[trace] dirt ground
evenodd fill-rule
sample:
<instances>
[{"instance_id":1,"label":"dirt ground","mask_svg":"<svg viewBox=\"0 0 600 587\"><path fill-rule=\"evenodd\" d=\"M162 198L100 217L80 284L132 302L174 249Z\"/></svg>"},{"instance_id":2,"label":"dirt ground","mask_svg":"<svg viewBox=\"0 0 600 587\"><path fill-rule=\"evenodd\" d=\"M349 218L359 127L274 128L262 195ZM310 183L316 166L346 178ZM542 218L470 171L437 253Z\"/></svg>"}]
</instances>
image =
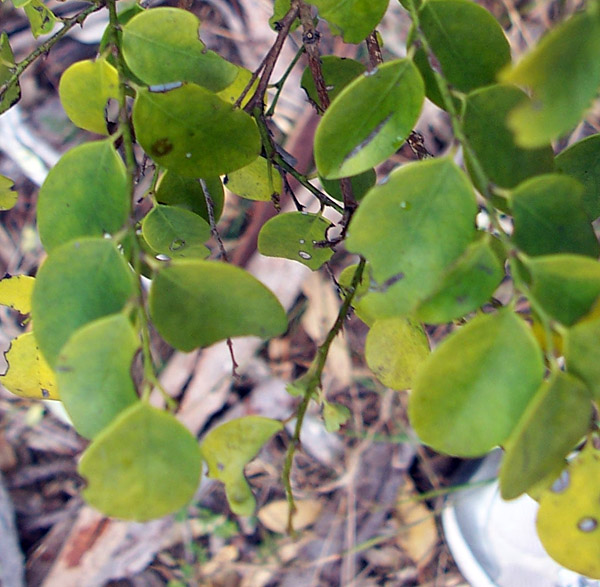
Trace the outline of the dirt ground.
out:
<instances>
[{"instance_id":1,"label":"dirt ground","mask_svg":"<svg viewBox=\"0 0 600 587\"><path fill-rule=\"evenodd\" d=\"M84 504L78 494L84 483L77 473L77 458L87 446L51 405L21 400L0 388L0 509L15 508L16 527L5 526L4 531L15 533L22 555L15 553L11 564L25 568L27 586L167 585L266 586L359 585L432 585L450 587L465 584L445 544L439 521L444 496L426 499L425 492L449 488L459 461L433 454L416 442L406 419L406 393L393 392L374 381L361 356L367 327L351 316L328 361L324 384L328 398L346 405L353 416L338 435L325 432L318 410L309 412L294 468L293 484L302 509L296 522L302 529L296 538L284 533L286 511L281 473L290 428L273 439L246 469L259 505L257 518L239 519L230 513L221 484L204 478L192 505L178 515L141 525L106 519ZM289 307L290 329L284 336L264 344L245 340L235 342L241 377L232 380L228 350L220 344L202 353L174 353L157 342L162 384L180 403L180 418L199 436L225 420L251 413L284 419L292 414L296 400L286 393L284 384L303 373L340 307L332 277L353 260L341 250L333 257L329 270L313 274L292 263L255 255L256 229L271 212L269 204L250 203L230 195L220 229L234 260L264 278ZM0 268L3 273L34 275L44 255L35 232L34 205L40 177L61 153L91 137L73 127L62 111L56 92L61 73L71 63L94 56L104 23L91 21L80 31L68 36L26 72L17 116L0 128L0 173L15 179L20 198L16 207L0 215ZM269 0L194 0L191 8L203 21L202 38L210 48L251 69L255 69L275 37L266 24L273 3ZM550 1L516 5L510 0L484 2L505 27L517 56L559 17L576 8L575 3ZM291 76L275 124L286 137L286 147L298 160L300 168L308 169L315 116L298 84L301 66ZM0 4L0 31L7 31L18 61L35 47L22 12L5 3ZM429 107L418 125L431 152L441 153L448 147L450 131L444 114ZM388 55L400 54L410 25L399 4L394 2L381 28ZM0 307L0 344L4 350L23 328L20 316ZM325 52L349 55L358 50L325 36L322 47ZM25 154L16 152L10 136L14 132L32 143ZM402 149L380 174L413 157L409 149ZM67 15L79 5L73 2L48 4ZM590 132L598 117L577 130L572 140ZM446 327L428 332L433 345L446 334ZM296 52L288 46L288 58Z\"/></svg>"}]
</instances>

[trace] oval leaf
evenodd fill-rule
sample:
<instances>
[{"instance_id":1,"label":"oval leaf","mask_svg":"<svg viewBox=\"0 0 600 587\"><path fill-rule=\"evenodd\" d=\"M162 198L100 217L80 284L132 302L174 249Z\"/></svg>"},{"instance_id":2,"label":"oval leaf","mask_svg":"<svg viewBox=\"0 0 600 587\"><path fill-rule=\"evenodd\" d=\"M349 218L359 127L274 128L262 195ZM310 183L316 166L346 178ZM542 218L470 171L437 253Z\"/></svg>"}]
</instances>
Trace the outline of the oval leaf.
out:
<instances>
[{"instance_id":1,"label":"oval leaf","mask_svg":"<svg viewBox=\"0 0 600 587\"><path fill-rule=\"evenodd\" d=\"M178 257L207 257L211 252L203 243L207 241L211 235L210 227L204 219L190 211L160 204L154 207L142 222L142 234L148 245L158 253L166 255L173 258Z\"/></svg>"},{"instance_id":2,"label":"oval leaf","mask_svg":"<svg viewBox=\"0 0 600 587\"><path fill-rule=\"evenodd\" d=\"M513 109L508 117L508 125L514 133L518 144L528 148L542 146L573 128L596 96L600 85L600 19L591 11L576 14L567 21L549 32L534 49L512 68L501 74L502 81L530 87L533 94L533 100L522 104Z\"/></svg>"},{"instance_id":3,"label":"oval leaf","mask_svg":"<svg viewBox=\"0 0 600 587\"><path fill-rule=\"evenodd\" d=\"M197 488L201 472L201 455L195 438L183 425L170 414L156 409L140 401L123 412L97 436L84 453L77 469L88 481L83 493L85 500L106 515L130 520L143 521L164 516L180 509L191 500Z\"/></svg>"},{"instance_id":4,"label":"oval leaf","mask_svg":"<svg viewBox=\"0 0 600 587\"><path fill-rule=\"evenodd\" d=\"M463 121L465 135L489 179L499 187L512 188L531 176L553 171L553 150L549 143L536 149L523 149L516 144L512 133L505 122L508 114L515 106L529 100L527 95L515 86L495 85L474 91L467 96Z\"/></svg>"},{"instance_id":5,"label":"oval leaf","mask_svg":"<svg viewBox=\"0 0 600 587\"><path fill-rule=\"evenodd\" d=\"M600 294L600 264L595 260L583 256L563 254L524 259L525 264L532 277L531 292L547 313L552 317L566 325L571 325L589 312L594 302Z\"/></svg>"},{"instance_id":6,"label":"oval leaf","mask_svg":"<svg viewBox=\"0 0 600 587\"><path fill-rule=\"evenodd\" d=\"M568 371L584 381L595 397L597 401L600 400L600 346L598 342L600 338L600 320L584 318L569 329L564 338L564 354Z\"/></svg>"},{"instance_id":7,"label":"oval leaf","mask_svg":"<svg viewBox=\"0 0 600 587\"><path fill-rule=\"evenodd\" d=\"M436 450L457 456L472 457L483 455L496 446L506 441L541 383L544 371L542 354L533 336L524 322L509 310L502 310L496 314L479 316L446 339L431 355L418 374L410 400L409 409L410 421L421 440Z\"/></svg>"},{"instance_id":8,"label":"oval leaf","mask_svg":"<svg viewBox=\"0 0 600 587\"><path fill-rule=\"evenodd\" d=\"M40 352L37 342L32 332L22 334L12 341L10 348L5 354L8 367L4 375L0 375L0 383L10 392L21 397L37 399L59 399L55 375Z\"/></svg>"},{"instance_id":9,"label":"oval leaf","mask_svg":"<svg viewBox=\"0 0 600 587\"><path fill-rule=\"evenodd\" d=\"M514 499L551 474L560 472L564 466L566 457L575 447L588 430L592 411L589 390L577 379L560 371L554 374L550 380L545 382L531 401L518 424L506 443L504 456L500 473L500 488L503 499Z\"/></svg>"},{"instance_id":10,"label":"oval leaf","mask_svg":"<svg viewBox=\"0 0 600 587\"><path fill-rule=\"evenodd\" d=\"M241 197L252 200L263 201L269 201L282 193L283 188L282 179L278 171L264 157L258 157L255 161L244 167L228 174L226 186L233 193Z\"/></svg>"},{"instance_id":11,"label":"oval leaf","mask_svg":"<svg viewBox=\"0 0 600 587\"><path fill-rule=\"evenodd\" d=\"M208 475L225 483L227 499L232 510L235 514L244 516L253 515L256 503L249 486L244 476L244 466L257 455L261 448L272 436L283 428L282 422L259 416L248 416L227 422L210 431L204 439L201 445L202 455L208 466Z\"/></svg>"},{"instance_id":12,"label":"oval leaf","mask_svg":"<svg viewBox=\"0 0 600 587\"><path fill-rule=\"evenodd\" d=\"M468 246L466 251L448 270L436 291L419 305L416 311L416 316L424 322L433 324L438 323L445 323L464 316L468 313L475 310L488 301L504 277L504 270L503 263L491 246L492 239L491 235L485 235Z\"/></svg>"},{"instance_id":13,"label":"oval leaf","mask_svg":"<svg viewBox=\"0 0 600 587\"><path fill-rule=\"evenodd\" d=\"M370 293L361 299L361 307L373 316L385 317L409 313L417 304L435 291L450 265L458 259L475 236L475 220L477 205L472 188L465 175L450 159L443 158L406 165L392 172L387 182L370 190L353 217L348 230L346 245L349 251L363 255L371 265Z\"/></svg>"},{"instance_id":14,"label":"oval leaf","mask_svg":"<svg viewBox=\"0 0 600 587\"><path fill-rule=\"evenodd\" d=\"M253 161L260 153L260 137L255 123L249 115L239 110L233 110L231 105L205 89L193 84L189 84L165 93L155 93L139 89L133 108L133 122L139 142L146 152L159 164L187 177L214 177L243 167Z\"/></svg>"},{"instance_id":15,"label":"oval leaf","mask_svg":"<svg viewBox=\"0 0 600 587\"><path fill-rule=\"evenodd\" d=\"M582 198L582 204L591 222L600 216L600 134L596 134L575 143L560 153L555 160L556 170L573 177L583 184L585 191Z\"/></svg>"},{"instance_id":16,"label":"oval leaf","mask_svg":"<svg viewBox=\"0 0 600 587\"><path fill-rule=\"evenodd\" d=\"M281 257L297 261L307 266L314 271L319 268L333 256L333 250L328 247L316 247L316 243L325 240L327 231L332 225L330 221L320 215L301 212L291 212L278 215L272 218L263 225L258 238L258 249L263 255L277 257Z\"/></svg>"},{"instance_id":17,"label":"oval leaf","mask_svg":"<svg viewBox=\"0 0 600 587\"><path fill-rule=\"evenodd\" d=\"M424 2L420 12L420 26L448 82L457 89L463 92L468 92L476 88L492 84L501 68L510 62L510 47L501 27L492 15L483 7L468 0L430 0Z\"/></svg>"},{"instance_id":18,"label":"oval leaf","mask_svg":"<svg viewBox=\"0 0 600 587\"><path fill-rule=\"evenodd\" d=\"M222 90L233 82L237 74L237 67L230 63L212 51L208 51L197 35L200 23L197 17L189 11L173 7L159 7L142 12L130 20L123 28L122 45L123 55L128 66L135 75L149 85L162 85L177 82L193 82L215 92Z\"/></svg>"},{"instance_id":19,"label":"oval leaf","mask_svg":"<svg viewBox=\"0 0 600 587\"><path fill-rule=\"evenodd\" d=\"M130 197L124 165L110 140L89 143L78 146L66 153L51 170L40 190L37 211L38 229L42 243L48 252L60 245L78 237L87 236L100 236L118 231L126 222L130 207Z\"/></svg>"},{"instance_id":20,"label":"oval leaf","mask_svg":"<svg viewBox=\"0 0 600 587\"><path fill-rule=\"evenodd\" d=\"M310 4L316 5L320 16L340 31L346 43L359 43L367 37L376 27L384 16L388 6L389 0L311 0Z\"/></svg>"},{"instance_id":21,"label":"oval leaf","mask_svg":"<svg viewBox=\"0 0 600 587\"><path fill-rule=\"evenodd\" d=\"M252 335L268 338L282 334L288 328L285 311L273 293L246 271L234 266L212 261L181 260L173 262L167 267L159 271L153 281L149 296L150 313L157 330L168 343L181 350L188 351L198 347L205 347L229 337Z\"/></svg>"},{"instance_id":22,"label":"oval leaf","mask_svg":"<svg viewBox=\"0 0 600 587\"><path fill-rule=\"evenodd\" d=\"M359 174L382 162L394 153L403 143L419 117L424 97L423 80L410 59L391 61L360 77L345 88L327 110L318 127L315 136L315 160L319 174L328 179L340 178Z\"/></svg>"},{"instance_id":23,"label":"oval leaf","mask_svg":"<svg viewBox=\"0 0 600 587\"><path fill-rule=\"evenodd\" d=\"M210 218L207 209L205 194L202 185L198 179L184 177L172 171L167 171L159 181L155 195L158 202L162 204L174 205L194 212L209 222ZM205 179L206 186L213 204L213 213L216 222L221 216L224 205L224 193L223 186L219 177Z\"/></svg>"},{"instance_id":24,"label":"oval leaf","mask_svg":"<svg viewBox=\"0 0 600 587\"><path fill-rule=\"evenodd\" d=\"M514 224L513 242L528 255L536 256L557 253L570 253L597 257L600 253L600 246L582 205L583 186L571 177L554 174L550 174L530 179L519 185L509 196L509 203L513 214Z\"/></svg>"},{"instance_id":25,"label":"oval leaf","mask_svg":"<svg viewBox=\"0 0 600 587\"><path fill-rule=\"evenodd\" d=\"M600 501L600 494L597 481L600 477L600 453L590 441L580 454L569 466L565 477L566 485L556 482L552 489L542 494L536 524L538 535L545 549L559 564L591 578L600 579Z\"/></svg>"},{"instance_id":26,"label":"oval leaf","mask_svg":"<svg viewBox=\"0 0 600 587\"><path fill-rule=\"evenodd\" d=\"M93 438L103 429L107 427L119 413L138 401L131 375L131 366L134 355L140 344L138 336L125 315L115 314L92 322L75 331L61 350L56 365L56 374L62 401L78 433L87 438Z\"/></svg>"},{"instance_id":27,"label":"oval leaf","mask_svg":"<svg viewBox=\"0 0 600 587\"><path fill-rule=\"evenodd\" d=\"M365 358L369 367L380 381L385 385L393 389L402 390L411 388L417 371L429 354L429 345L427 337L421 325L413 320L401 316L375 321L368 334L365 345Z\"/></svg>"},{"instance_id":28,"label":"oval leaf","mask_svg":"<svg viewBox=\"0 0 600 587\"><path fill-rule=\"evenodd\" d=\"M96 61L88 60L76 62L63 73L59 85L59 97L67 116L76 126L95 133L105 135L109 134L107 128L105 117L105 109L109 98L118 98L118 71L104 59L97 59Z\"/></svg>"},{"instance_id":29,"label":"oval leaf","mask_svg":"<svg viewBox=\"0 0 600 587\"><path fill-rule=\"evenodd\" d=\"M33 289L35 282L35 278L25 275L11 276L7 274L0 282L0 305L8 306L22 314L29 314L31 311L31 300Z\"/></svg>"},{"instance_id":30,"label":"oval leaf","mask_svg":"<svg viewBox=\"0 0 600 587\"><path fill-rule=\"evenodd\" d=\"M129 299L135 292L132 274L126 262L113 243L107 240L90 238L70 242L56 249L46 260L38 272L32 298L32 316L35 326L35 334L41 350L50 365L55 366L60 351L71 335L79 328L89 322L107 315L120 312Z\"/></svg>"}]
</instances>

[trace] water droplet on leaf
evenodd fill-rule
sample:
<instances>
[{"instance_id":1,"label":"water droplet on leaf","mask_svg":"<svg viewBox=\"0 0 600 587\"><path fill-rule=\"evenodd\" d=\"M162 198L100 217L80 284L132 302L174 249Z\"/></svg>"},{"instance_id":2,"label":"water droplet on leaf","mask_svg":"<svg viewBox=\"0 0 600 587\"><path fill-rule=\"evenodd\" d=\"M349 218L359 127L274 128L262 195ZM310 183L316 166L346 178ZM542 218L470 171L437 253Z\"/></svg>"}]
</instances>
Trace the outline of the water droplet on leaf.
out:
<instances>
[{"instance_id":1,"label":"water droplet on leaf","mask_svg":"<svg viewBox=\"0 0 600 587\"><path fill-rule=\"evenodd\" d=\"M304 251L299 251L299 253L298 253L301 258L306 260L310 260L312 257L310 254Z\"/></svg>"},{"instance_id":2,"label":"water droplet on leaf","mask_svg":"<svg viewBox=\"0 0 600 587\"><path fill-rule=\"evenodd\" d=\"M595 518L587 517L582 519L578 522L577 526L581 531L586 532L591 532L595 530L598 526L598 522Z\"/></svg>"}]
</instances>

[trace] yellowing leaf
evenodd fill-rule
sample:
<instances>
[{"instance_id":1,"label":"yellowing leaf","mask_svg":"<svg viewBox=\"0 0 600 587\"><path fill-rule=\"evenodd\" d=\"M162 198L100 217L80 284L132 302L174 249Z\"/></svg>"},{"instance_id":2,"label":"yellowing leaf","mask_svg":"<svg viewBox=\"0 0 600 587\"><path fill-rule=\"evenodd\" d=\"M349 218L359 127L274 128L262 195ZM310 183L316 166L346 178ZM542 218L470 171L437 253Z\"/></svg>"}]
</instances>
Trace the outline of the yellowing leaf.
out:
<instances>
[{"instance_id":1,"label":"yellowing leaf","mask_svg":"<svg viewBox=\"0 0 600 587\"><path fill-rule=\"evenodd\" d=\"M6 373L0 377L0 383L12 393L21 397L40 399L59 399L55 375L40 352L32 331L21 335L12 341L11 345L5 356L8 366Z\"/></svg>"},{"instance_id":2,"label":"yellowing leaf","mask_svg":"<svg viewBox=\"0 0 600 587\"><path fill-rule=\"evenodd\" d=\"M283 534L287 531L288 511L288 504L287 500L276 500L266 505L260 509L257 515L259 520L265 527L274 532ZM323 505L319 500L298 500L295 502L296 510L292 517L293 526L295 530L301 530L310 526L317 520L322 510Z\"/></svg>"},{"instance_id":3,"label":"yellowing leaf","mask_svg":"<svg viewBox=\"0 0 600 587\"><path fill-rule=\"evenodd\" d=\"M18 193L14 189L14 182L9 178L0 174L0 211L8 210L12 208L16 204L18 197Z\"/></svg>"},{"instance_id":4,"label":"yellowing leaf","mask_svg":"<svg viewBox=\"0 0 600 587\"><path fill-rule=\"evenodd\" d=\"M227 188L236 195L247 199L261 201L270 201L273 195L280 195L282 192L282 180L280 175L274 167L263 157L258 157L250 164L242 168L228 174Z\"/></svg>"},{"instance_id":5,"label":"yellowing leaf","mask_svg":"<svg viewBox=\"0 0 600 587\"><path fill-rule=\"evenodd\" d=\"M4 305L16 310L22 314L29 314L31 311L31 300L35 278L23 275L15 276L8 275L0 281L0 305Z\"/></svg>"}]
</instances>

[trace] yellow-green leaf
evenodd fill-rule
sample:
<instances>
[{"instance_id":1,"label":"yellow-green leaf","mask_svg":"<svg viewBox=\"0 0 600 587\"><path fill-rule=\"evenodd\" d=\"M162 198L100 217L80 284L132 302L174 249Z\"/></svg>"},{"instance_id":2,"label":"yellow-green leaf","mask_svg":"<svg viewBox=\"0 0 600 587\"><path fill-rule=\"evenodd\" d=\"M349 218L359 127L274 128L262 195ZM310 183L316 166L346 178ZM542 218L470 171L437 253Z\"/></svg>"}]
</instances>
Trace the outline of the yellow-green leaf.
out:
<instances>
[{"instance_id":1,"label":"yellow-green leaf","mask_svg":"<svg viewBox=\"0 0 600 587\"><path fill-rule=\"evenodd\" d=\"M278 197L282 192L283 187L282 183L282 179L278 171L264 157L259 157L250 164L240 169L234 171L228 174L226 186L230 191L239 196L247 199L261 201L270 201L274 196Z\"/></svg>"},{"instance_id":2,"label":"yellow-green leaf","mask_svg":"<svg viewBox=\"0 0 600 587\"><path fill-rule=\"evenodd\" d=\"M16 203L18 199L18 194L14 188L14 182L6 176L0 175L0 211L10 210ZM0 57L1 55L1 49L0 51Z\"/></svg>"},{"instance_id":3,"label":"yellow-green leaf","mask_svg":"<svg viewBox=\"0 0 600 587\"><path fill-rule=\"evenodd\" d=\"M0 282L0 305L4 305L16 310L22 314L29 314L31 311L31 298L35 282L35 278L24 275L11 276L7 274Z\"/></svg>"}]
</instances>

